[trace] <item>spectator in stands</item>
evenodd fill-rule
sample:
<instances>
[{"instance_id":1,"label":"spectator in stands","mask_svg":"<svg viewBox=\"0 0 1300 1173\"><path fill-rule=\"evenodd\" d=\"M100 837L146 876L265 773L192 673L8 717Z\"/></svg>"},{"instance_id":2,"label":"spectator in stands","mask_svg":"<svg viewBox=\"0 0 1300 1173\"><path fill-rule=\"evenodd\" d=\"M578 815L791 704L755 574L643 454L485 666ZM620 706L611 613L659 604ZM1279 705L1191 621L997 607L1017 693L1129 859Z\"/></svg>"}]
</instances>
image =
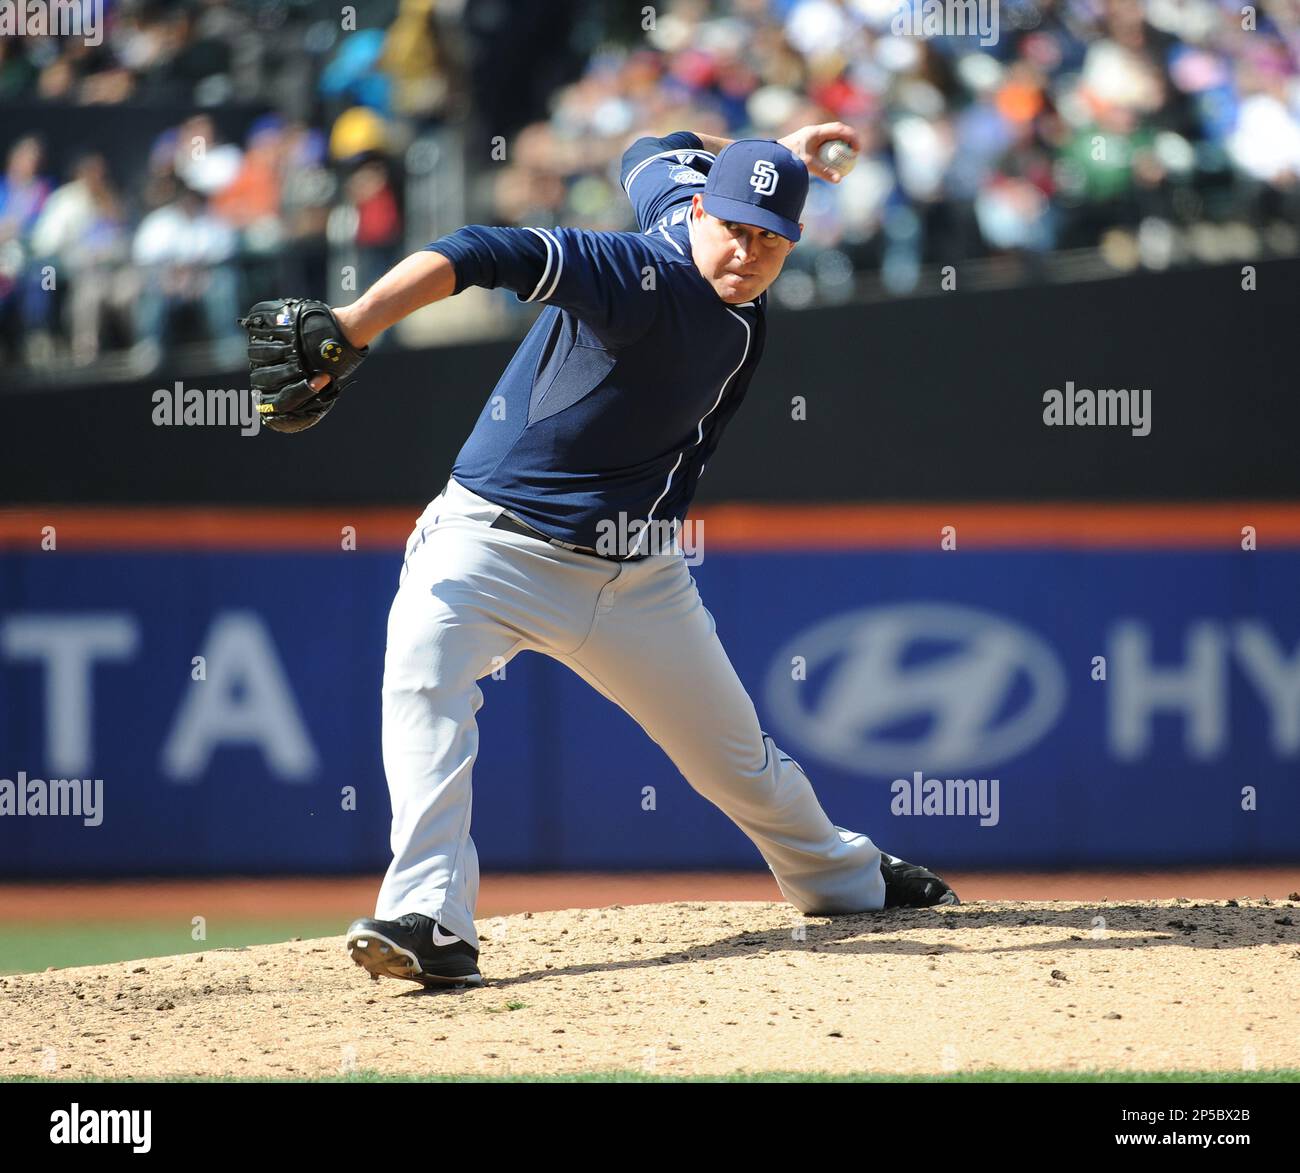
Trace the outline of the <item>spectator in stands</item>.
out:
<instances>
[{"instance_id":1,"label":"spectator in stands","mask_svg":"<svg viewBox=\"0 0 1300 1173\"><path fill-rule=\"evenodd\" d=\"M284 127L278 116L268 115L256 121L249 131L239 170L229 183L215 191L210 202L210 209L215 215L240 232L243 251L255 253L271 252L279 247L282 235L279 216L284 159Z\"/></svg>"},{"instance_id":2,"label":"spectator in stands","mask_svg":"<svg viewBox=\"0 0 1300 1173\"><path fill-rule=\"evenodd\" d=\"M29 319L40 313L42 296L38 276L30 267L30 234L52 188L52 182L42 174L44 148L39 138L29 135L19 139L9 151L5 172L0 178L0 340L4 340L6 352L19 351L19 340Z\"/></svg>"},{"instance_id":3,"label":"spectator in stands","mask_svg":"<svg viewBox=\"0 0 1300 1173\"><path fill-rule=\"evenodd\" d=\"M354 211L356 220L355 241L358 257L358 289L365 289L396 263L403 236L399 203L393 188L386 163L380 158L370 158L363 162L347 181L345 189L346 198Z\"/></svg>"},{"instance_id":4,"label":"spectator in stands","mask_svg":"<svg viewBox=\"0 0 1300 1173\"><path fill-rule=\"evenodd\" d=\"M13 240L23 242L33 226L52 187L51 181L41 173L44 157L44 148L39 138L29 135L19 139L9 151L5 172L0 178L0 245Z\"/></svg>"},{"instance_id":5,"label":"spectator in stands","mask_svg":"<svg viewBox=\"0 0 1300 1173\"><path fill-rule=\"evenodd\" d=\"M220 192L236 180L242 164L242 153L236 145L221 141L212 118L206 114L199 114L185 120L178 129L173 166L177 177L188 187L206 197Z\"/></svg>"},{"instance_id":6,"label":"spectator in stands","mask_svg":"<svg viewBox=\"0 0 1300 1173\"><path fill-rule=\"evenodd\" d=\"M73 360L80 365L92 362L99 354L101 324L107 309L124 318L138 292L139 282L128 264L130 239L125 208L113 184L105 158L97 152L83 155L73 167L72 180L55 190L46 203L32 233L32 249L38 265L48 262L57 272L60 286L67 288Z\"/></svg>"},{"instance_id":7,"label":"spectator in stands","mask_svg":"<svg viewBox=\"0 0 1300 1173\"><path fill-rule=\"evenodd\" d=\"M1240 187L1249 206L1263 215L1281 215L1295 222L1300 212L1300 123L1288 107L1286 79L1275 76L1264 77L1257 74L1241 79L1241 88L1245 95L1240 104L1237 122L1226 142L1228 153L1241 178Z\"/></svg>"},{"instance_id":8,"label":"spectator in stands","mask_svg":"<svg viewBox=\"0 0 1300 1173\"><path fill-rule=\"evenodd\" d=\"M143 282L137 326L138 340L132 358L137 368L146 372L156 369L167 341L171 315L178 307L196 304L201 310L209 341L216 345L219 361L237 363L243 351L244 337L236 325L239 309L236 273L232 263L236 250L235 231L210 212L201 193L175 179L172 199L145 217L134 237L132 256Z\"/></svg>"},{"instance_id":9,"label":"spectator in stands","mask_svg":"<svg viewBox=\"0 0 1300 1173\"><path fill-rule=\"evenodd\" d=\"M387 32L378 64L391 81L391 102L394 113L424 120L431 119L443 114L451 97L452 81L442 45L431 19L435 0L401 0L398 16Z\"/></svg>"},{"instance_id":10,"label":"spectator in stands","mask_svg":"<svg viewBox=\"0 0 1300 1173\"><path fill-rule=\"evenodd\" d=\"M0 102L16 99L33 89L39 70L31 63L22 39L15 37L0 37Z\"/></svg>"},{"instance_id":11,"label":"spectator in stands","mask_svg":"<svg viewBox=\"0 0 1300 1173\"><path fill-rule=\"evenodd\" d=\"M1080 125L1063 152L1057 173L1062 193L1069 201L1068 235L1063 243L1077 247L1096 245L1106 230L1117 226L1134 227L1149 208L1148 195L1164 175L1154 151L1154 129L1140 121L1138 113L1128 105L1097 103L1095 121Z\"/></svg>"},{"instance_id":12,"label":"spectator in stands","mask_svg":"<svg viewBox=\"0 0 1300 1173\"><path fill-rule=\"evenodd\" d=\"M281 194L280 218L285 236L285 247L283 252L285 288L325 289L327 280L326 268L327 260L326 232L330 209L339 190L337 180L326 165L326 141L323 133L300 122L289 126L285 132L284 151L285 158Z\"/></svg>"},{"instance_id":13,"label":"spectator in stands","mask_svg":"<svg viewBox=\"0 0 1300 1173\"><path fill-rule=\"evenodd\" d=\"M212 18L223 5L223 0L198 5L182 5L168 15L168 62L165 79L176 87L183 100L204 104L205 89L209 104L213 98L226 99L232 96L228 77L232 61L232 47L229 39L221 34L221 24Z\"/></svg>"},{"instance_id":14,"label":"spectator in stands","mask_svg":"<svg viewBox=\"0 0 1300 1173\"><path fill-rule=\"evenodd\" d=\"M385 41L385 30L358 28L341 39L338 50L324 68L319 85L320 95L335 102L349 102L372 109L381 114L388 114L390 107L391 81L379 67Z\"/></svg>"}]
</instances>

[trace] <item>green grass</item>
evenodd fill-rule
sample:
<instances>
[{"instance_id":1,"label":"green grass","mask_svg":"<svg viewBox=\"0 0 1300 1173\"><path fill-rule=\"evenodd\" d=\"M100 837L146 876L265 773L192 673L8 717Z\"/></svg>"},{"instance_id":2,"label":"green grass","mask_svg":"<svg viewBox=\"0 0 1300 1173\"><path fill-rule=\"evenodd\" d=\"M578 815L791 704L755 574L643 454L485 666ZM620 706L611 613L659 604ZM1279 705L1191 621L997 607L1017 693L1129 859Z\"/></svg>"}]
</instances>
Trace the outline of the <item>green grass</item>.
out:
<instances>
[{"instance_id":1,"label":"green grass","mask_svg":"<svg viewBox=\"0 0 1300 1173\"><path fill-rule=\"evenodd\" d=\"M999 1070L941 1075L894 1075L874 1073L836 1074L793 1072L738 1073L718 1076L666 1077L640 1071L621 1070L548 1076L526 1075L500 1077L432 1075L398 1075L367 1071L310 1080L261 1080L245 1078L184 1078L165 1081L185 1083L384 1083L597 1083L616 1082L639 1083L744 1083L767 1082L792 1083L952 1083L956 1084L1013 1083L1106 1083L1129 1084L1160 1083L1199 1083L1208 1084L1300 1082L1300 1069L1282 1069L1271 1071L1218 1072L1174 1071L1140 1072L1085 1072L1075 1073ZM46 1080L32 1076L0 1077L0 1083L85 1082L76 1080ZM106 1082L155 1082L151 1079L128 1080Z\"/></svg>"},{"instance_id":2,"label":"green grass","mask_svg":"<svg viewBox=\"0 0 1300 1173\"><path fill-rule=\"evenodd\" d=\"M59 968L100 964L185 953L198 953L217 948L283 942L295 937L308 938L343 935L348 925L339 919L266 920L225 922L208 920L205 940L193 941L188 919L165 922L132 920L114 921L24 923L16 921L0 921L0 974L39 972L51 966Z\"/></svg>"}]
</instances>

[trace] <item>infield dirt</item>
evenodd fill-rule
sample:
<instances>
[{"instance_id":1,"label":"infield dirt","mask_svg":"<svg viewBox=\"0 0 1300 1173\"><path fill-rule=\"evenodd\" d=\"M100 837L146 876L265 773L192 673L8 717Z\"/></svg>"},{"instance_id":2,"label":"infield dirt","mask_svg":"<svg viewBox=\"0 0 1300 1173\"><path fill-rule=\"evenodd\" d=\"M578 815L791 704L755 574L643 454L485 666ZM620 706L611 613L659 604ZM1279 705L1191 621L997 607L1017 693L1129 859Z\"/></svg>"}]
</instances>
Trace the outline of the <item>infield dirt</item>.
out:
<instances>
[{"instance_id":1,"label":"infield dirt","mask_svg":"<svg viewBox=\"0 0 1300 1173\"><path fill-rule=\"evenodd\" d=\"M372 980L347 957L341 937L0 978L0 1074L74 1078L209 1076L312 1078L354 1071L495 1075L636 1069L666 1076L765 1071L933 1073L987 1069L1100 1070L1240 1070L1300 1067L1300 929L1295 901L978 902L944 909L805 919L780 902L678 903L521 914L480 921L484 989L429 992L410 982Z\"/></svg>"}]
</instances>

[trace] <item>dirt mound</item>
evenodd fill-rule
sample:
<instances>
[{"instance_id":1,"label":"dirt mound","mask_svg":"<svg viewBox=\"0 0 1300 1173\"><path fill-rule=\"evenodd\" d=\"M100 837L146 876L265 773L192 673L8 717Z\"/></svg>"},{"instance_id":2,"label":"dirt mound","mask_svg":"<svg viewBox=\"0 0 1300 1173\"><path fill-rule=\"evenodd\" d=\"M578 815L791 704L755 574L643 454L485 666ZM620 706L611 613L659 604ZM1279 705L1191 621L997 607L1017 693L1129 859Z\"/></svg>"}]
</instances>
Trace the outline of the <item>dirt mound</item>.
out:
<instances>
[{"instance_id":1,"label":"dirt mound","mask_svg":"<svg viewBox=\"0 0 1300 1173\"><path fill-rule=\"evenodd\" d=\"M1065 1070L1239 1070L1300 1067L1300 929L1294 903L1243 900L1240 904L1166 901L1093 904L977 902L950 909L806 919L780 903L677 903L525 914L481 922L485 989L428 993L412 983L368 980L335 938L0 978L0 1075L121 1078L187 1075L309 1078L349 1072L505 1074L635 1070L674 1076L742 1071L941 1072L994 1067Z\"/></svg>"}]
</instances>

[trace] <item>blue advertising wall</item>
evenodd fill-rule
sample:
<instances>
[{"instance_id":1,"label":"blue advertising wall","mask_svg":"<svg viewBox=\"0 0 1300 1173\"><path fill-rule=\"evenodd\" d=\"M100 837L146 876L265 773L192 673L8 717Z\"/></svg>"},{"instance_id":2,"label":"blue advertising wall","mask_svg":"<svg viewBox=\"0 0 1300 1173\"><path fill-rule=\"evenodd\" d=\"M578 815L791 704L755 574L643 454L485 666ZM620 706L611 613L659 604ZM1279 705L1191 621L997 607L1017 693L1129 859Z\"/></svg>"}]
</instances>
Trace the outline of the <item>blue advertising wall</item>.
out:
<instances>
[{"instance_id":1,"label":"blue advertising wall","mask_svg":"<svg viewBox=\"0 0 1300 1173\"><path fill-rule=\"evenodd\" d=\"M907 857L945 867L984 868L1285 862L1300 858L1300 549L1219 551L1007 550L953 553L869 549L832 552L710 552L694 573L766 730L807 772L832 819ZM0 818L0 873L8 877L377 871L387 865L388 799L379 754L379 696L385 624L401 553L0 553L0 778L103 778L102 821L11 814ZM483 680L482 749L475 779L474 834L484 869L762 867L747 839L692 790L627 716L558 665L528 654L512 661L502 680ZM924 778L997 778L997 818L894 813L892 782ZM646 786L655 788L654 810L642 809Z\"/></svg>"}]
</instances>

